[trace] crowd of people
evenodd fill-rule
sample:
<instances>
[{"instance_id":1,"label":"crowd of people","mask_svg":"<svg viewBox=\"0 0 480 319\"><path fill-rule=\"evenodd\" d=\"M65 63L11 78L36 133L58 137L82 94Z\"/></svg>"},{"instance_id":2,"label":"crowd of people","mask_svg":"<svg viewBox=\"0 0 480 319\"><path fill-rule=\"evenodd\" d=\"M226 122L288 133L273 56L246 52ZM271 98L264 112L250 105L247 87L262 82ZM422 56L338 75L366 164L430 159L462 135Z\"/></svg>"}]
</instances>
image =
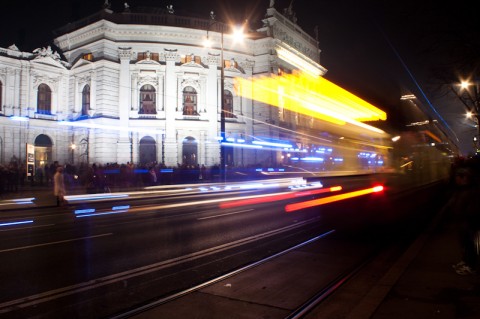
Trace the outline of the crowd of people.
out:
<instances>
[{"instance_id":1,"label":"crowd of people","mask_svg":"<svg viewBox=\"0 0 480 319\"><path fill-rule=\"evenodd\" d=\"M30 187L55 187L54 178L58 168L61 167L67 194L73 190L83 190L87 193L100 193L121 190L138 189L148 186L215 181L219 179L219 166L207 167L203 165L179 165L175 167L167 167L158 163L150 163L138 165L128 162L124 164L112 163L86 165L88 164L73 165L69 163L62 165L57 161L47 164L42 167L36 167L33 179L26 176L24 165L20 165L18 161L12 161L7 165L0 165L0 195L4 197L11 193L24 189L26 185Z\"/></svg>"}]
</instances>

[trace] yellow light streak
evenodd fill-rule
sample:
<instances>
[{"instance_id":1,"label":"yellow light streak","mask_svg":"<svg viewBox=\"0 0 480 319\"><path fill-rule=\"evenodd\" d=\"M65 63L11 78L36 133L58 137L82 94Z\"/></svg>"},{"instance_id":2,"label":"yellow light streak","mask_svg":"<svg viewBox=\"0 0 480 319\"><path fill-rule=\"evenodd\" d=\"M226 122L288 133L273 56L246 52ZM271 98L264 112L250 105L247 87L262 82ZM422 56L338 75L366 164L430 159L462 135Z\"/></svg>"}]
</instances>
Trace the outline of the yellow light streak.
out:
<instances>
[{"instance_id":1,"label":"yellow light streak","mask_svg":"<svg viewBox=\"0 0 480 319\"><path fill-rule=\"evenodd\" d=\"M264 76L249 79L237 78L237 94L247 98L310 116L339 125L344 125L348 123L380 133L385 132L362 122L371 121L386 120L387 117L385 112L324 78L299 72L280 76L274 75L270 77Z\"/></svg>"},{"instance_id":2,"label":"yellow light streak","mask_svg":"<svg viewBox=\"0 0 480 319\"><path fill-rule=\"evenodd\" d=\"M290 212L298 210L326 204L347 199L383 191L384 189L382 185L374 187L346 193L342 194L325 197L313 200L307 201L291 204L285 205L285 211Z\"/></svg>"},{"instance_id":3,"label":"yellow light streak","mask_svg":"<svg viewBox=\"0 0 480 319\"><path fill-rule=\"evenodd\" d=\"M421 131L424 133L429 136L433 139L439 143L442 143L442 140L430 131L428 130L424 130L426 131Z\"/></svg>"}]
</instances>

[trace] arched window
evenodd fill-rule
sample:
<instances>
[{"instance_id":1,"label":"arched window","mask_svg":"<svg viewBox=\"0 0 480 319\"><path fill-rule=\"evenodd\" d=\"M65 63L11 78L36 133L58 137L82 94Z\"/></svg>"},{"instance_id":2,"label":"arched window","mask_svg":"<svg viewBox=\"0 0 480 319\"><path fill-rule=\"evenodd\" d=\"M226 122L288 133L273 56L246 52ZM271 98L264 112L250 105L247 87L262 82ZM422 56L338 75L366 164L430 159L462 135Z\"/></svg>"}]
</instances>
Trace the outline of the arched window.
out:
<instances>
[{"instance_id":1,"label":"arched window","mask_svg":"<svg viewBox=\"0 0 480 319\"><path fill-rule=\"evenodd\" d=\"M2 111L3 99L3 94L2 96L3 90L3 84L0 80L0 111Z\"/></svg>"},{"instance_id":2,"label":"arched window","mask_svg":"<svg viewBox=\"0 0 480 319\"><path fill-rule=\"evenodd\" d=\"M82 91L82 110L81 115L84 116L88 116L88 110L90 110L90 87L89 85L85 85Z\"/></svg>"},{"instance_id":3,"label":"arched window","mask_svg":"<svg viewBox=\"0 0 480 319\"><path fill-rule=\"evenodd\" d=\"M40 84L38 88L37 99L37 113L44 114L51 114L51 90L49 86L45 84Z\"/></svg>"},{"instance_id":4,"label":"arched window","mask_svg":"<svg viewBox=\"0 0 480 319\"><path fill-rule=\"evenodd\" d=\"M197 94L196 90L192 87L188 86L184 88L183 93L183 115L199 115L197 109Z\"/></svg>"},{"instance_id":5,"label":"arched window","mask_svg":"<svg viewBox=\"0 0 480 319\"><path fill-rule=\"evenodd\" d=\"M49 136L41 134L36 137L34 141L35 151L35 166L38 168L45 169L45 165L53 162L52 149L53 143Z\"/></svg>"},{"instance_id":6,"label":"arched window","mask_svg":"<svg viewBox=\"0 0 480 319\"><path fill-rule=\"evenodd\" d=\"M156 92L155 88L151 85L146 84L148 85L143 85L140 90L140 107L139 114L156 114Z\"/></svg>"},{"instance_id":7,"label":"arched window","mask_svg":"<svg viewBox=\"0 0 480 319\"><path fill-rule=\"evenodd\" d=\"M234 118L235 116L233 112L233 96L231 92L227 90L225 90L224 93L224 104L225 118Z\"/></svg>"}]
</instances>

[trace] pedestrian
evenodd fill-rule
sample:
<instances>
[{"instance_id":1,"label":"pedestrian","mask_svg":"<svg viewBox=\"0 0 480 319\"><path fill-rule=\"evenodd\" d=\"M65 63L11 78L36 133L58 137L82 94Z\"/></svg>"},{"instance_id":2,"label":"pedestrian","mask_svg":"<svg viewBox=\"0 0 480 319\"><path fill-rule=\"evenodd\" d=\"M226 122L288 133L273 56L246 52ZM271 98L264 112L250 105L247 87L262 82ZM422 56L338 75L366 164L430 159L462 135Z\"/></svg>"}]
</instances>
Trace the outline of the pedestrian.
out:
<instances>
[{"instance_id":1,"label":"pedestrian","mask_svg":"<svg viewBox=\"0 0 480 319\"><path fill-rule=\"evenodd\" d=\"M201 181L206 179L207 178L206 173L206 168L204 164L202 164L200 169L199 180L201 180Z\"/></svg>"},{"instance_id":2,"label":"pedestrian","mask_svg":"<svg viewBox=\"0 0 480 319\"><path fill-rule=\"evenodd\" d=\"M154 186L157 185L157 176L154 165L149 170L149 184L150 186Z\"/></svg>"},{"instance_id":3,"label":"pedestrian","mask_svg":"<svg viewBox=\"0 0 480 319\"><path fill-rule=\"evenodd\" d=\"M462 260L453 266L456 273L460 275L471 275L476 274L478 265L478 252L474 242L476 234L480 229L480 206L477 199L479 194L479 190L478 186L475 182L475 177L471 168L465 165L456 168L454 173L455 189L452 196L447 204L453 216L454 221L458 227L458 234L461 251Z\"/></svg>"},{"instance_id":4,"label":"pedestrian","mask_svg":"<svg viewBox=\"0 0 480 319\"><path fill-rule=\"evenodd\" d=\"M65 202L64 198L66 194L66 190L65 185L63 170L64 170L62 166L58 166L56 170L56 172L53 177L54 189L54 196L56 196L57 204L57 206L63 206Z\"/></svg>"}]
</instances>

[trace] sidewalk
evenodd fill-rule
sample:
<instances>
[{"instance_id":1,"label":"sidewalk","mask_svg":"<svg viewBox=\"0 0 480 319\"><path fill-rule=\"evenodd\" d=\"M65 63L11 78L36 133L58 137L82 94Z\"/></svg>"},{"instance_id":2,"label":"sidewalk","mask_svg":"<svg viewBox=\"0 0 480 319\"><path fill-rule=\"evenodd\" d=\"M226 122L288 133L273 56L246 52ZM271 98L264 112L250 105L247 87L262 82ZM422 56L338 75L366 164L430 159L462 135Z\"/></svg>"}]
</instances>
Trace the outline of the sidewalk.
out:
<instances>
[{"instance_id":1,"label":"sidewalk","mask_svg":"<svg viewBox=\"0 0 480 319\"><path fill-rule=\"evenodd\" d=\"M451 266L461 260L461 253L456 226L450 222L448 216L437 216L430 228L415 241L392 269L382 279L375 289L369 293L370 297L384 288L389 288L388 293L370 317L361 316L359 311L353 318L392 319L458 318L463 318L467 319L480 318L480 275L458 275Z\"/></svg>"},{"instance_id":2,"label":"sidewalk","mask_svg":"<svg viewBox=\"0 0 480 319\"><path fill-rule=\"evenodd\" d=\"M53 194L53 186L49 185L32 185L28 183L18 187L17 191L11 191L0 194L0 211L5 210L18 209L34 207L54 206L56 205ZM67 195L76 195L85 193L85 189L82 187L74 187L67 190Z\"/></svg>"}]
</instances>

